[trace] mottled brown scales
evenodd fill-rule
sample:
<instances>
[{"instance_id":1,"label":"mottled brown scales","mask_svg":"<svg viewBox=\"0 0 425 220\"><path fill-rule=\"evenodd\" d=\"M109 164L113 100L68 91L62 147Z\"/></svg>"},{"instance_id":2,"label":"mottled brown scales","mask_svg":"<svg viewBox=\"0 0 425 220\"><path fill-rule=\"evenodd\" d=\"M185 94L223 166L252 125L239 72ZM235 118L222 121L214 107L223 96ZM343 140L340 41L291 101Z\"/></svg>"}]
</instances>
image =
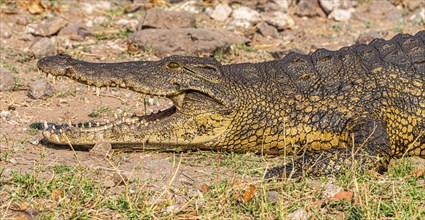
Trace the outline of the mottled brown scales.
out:
<instances>
[{"instance_id":1,"label":"mottled brown scales","mask_svg":"<svg viewBox=\"0 0 425 220\"><path fill-rule=\"evenodd\" d=\"M278 176L325 175L337 173L353 164L365 169L372 169L382 172L386 170L390 159L410 155L425 156L425 30L413 35L400 34L388 41L378 39L367 45L355 45L335 51L320 49L310 55L291 53L281 60L259 63L250 63L223 65L211 58L173 56L157 61L143 61L119 63L92 63L76 60L64 54L43 58L38 63L38 67L45 72L54 75L64 75L79 82L98 87L118 86L141 93L167 97L173 101L174 106L162 112L94 126L62 125L48 124L42 135L51 143L93 146L97 143L105 141L120 147L167 149L178 147L185 149L211 149L220 151L251 152L282 155L297 154L302 156L293 162L268 170L266 177Z\"/></svg>"}]
</instances>

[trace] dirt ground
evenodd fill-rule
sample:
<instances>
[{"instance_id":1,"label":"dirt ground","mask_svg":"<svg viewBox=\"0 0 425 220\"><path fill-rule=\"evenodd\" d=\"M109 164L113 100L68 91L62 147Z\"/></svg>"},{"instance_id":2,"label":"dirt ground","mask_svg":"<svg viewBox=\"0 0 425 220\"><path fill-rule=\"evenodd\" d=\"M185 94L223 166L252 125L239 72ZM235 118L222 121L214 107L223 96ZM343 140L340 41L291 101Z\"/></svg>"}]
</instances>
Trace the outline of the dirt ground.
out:
<instances>
[{"instance_id":1,"label":"dirt ground","mask_svg":"<svg viewBox=\"0 0 425 220\"><path fill-rule=\"evenodd\" d=\"M168 100L149 97L124 89L102 90L100 96L96 96L93 89L67 79L47 79L52 89L52 95L35 99L28 95L33 83L46 77L37 70L36 64L38 59L50 53L47 47L40 52L33 45L42 37L52 40L55 53L63 52L82 60L101 62L114 62L136 60L157 60L161 58L147 48L142 49L130 47L127 40L132 33L138 31L137 27L125 26L133 21L140 22L145 14L150 8L173 9L180 3L171 3L164 1L108 1L104 4L99 1L42 1L41 5L34 1L14 1L2 0L1 5L1 28L0 65L14 75L15 85L11 91L0 91L0 156L1 178L10 178L14 172L23 173L31 173L39 166L46 168L46 172L40 172L40 178L50 178L54 173L47 168L58 165L79 166L98 171L98 179L107 181L114 178L117 173L127 178L150 180L151 187L159 190L169 183L174 187L208 184L219 179L228 179L251 183L260 180L266 168L278 163L281 158L252 155L225 154L218 152L133 152L111 151L108 157L82 149L73 150L66 146L55 146L42 140L41 132L30 125L48 120L48 122L63 123L69 121L103 121L117 114L121 117L124 113L137 114L163 109L170 104ZM322 8L306 9L292 1L288 8L281 9L293 22L282 28L277 28L271 25L273 38L261 32L259 25L262 18L246 27L228 28L227 23L232 18L232 14L224 21L215 20L208 15L208 9L213 9L219 2L227 2L233 8L247 6L262 14L266 14L265 3L274 1L256 0L258 1L196 1L201 12L193 14L197 28L217 29L226 29L249 40L245 45L235 45L220 53L210 51L203 54L213 56L225 63L258 62L279 59L290 51L310 53L320 47L334 50L360 42L367 43L374 37L389 39L399 33L413 34L425 28L421 15L424 4L408 5L407 1L359 1L352 7L340 7L351 13L350 19L337 21L327 16ZM59 17L64 19L67 24L82 23L90 34L81 40L73 40L72 34L60 36L55 33L42 36L30 30L32 25L36 25L46 20L53 20ZM229 167L225 163L230 157L232 161L242 158L253 158L250 163L234 164ZM6 29L11 30L10 36L3 34ZM117 21L126 18L124 26ZM94 9L89 12L87 3ZM242 171L249 168L249 172ZM92 26L86 27L89 22Z\"/></svg>"}]
</instances>

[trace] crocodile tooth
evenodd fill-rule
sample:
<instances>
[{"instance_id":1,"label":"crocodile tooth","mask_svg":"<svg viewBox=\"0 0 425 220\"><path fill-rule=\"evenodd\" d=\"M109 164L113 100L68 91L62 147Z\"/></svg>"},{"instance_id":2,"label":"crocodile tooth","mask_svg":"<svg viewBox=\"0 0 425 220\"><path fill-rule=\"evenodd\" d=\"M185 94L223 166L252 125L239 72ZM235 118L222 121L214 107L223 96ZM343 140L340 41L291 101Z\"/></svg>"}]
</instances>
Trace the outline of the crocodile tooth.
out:
<instances>
[{"instance_id":1,"label":"crocodile tooth","mask_svg":"<svg viewBox=\"0 0 425 220\"><path fill-rule=\"evenodd\" d=\"M54 124L52 127L53 130L56 130L56 126Z\"/></svg>"},{"instance_id":2,"label":"crocodile tooth","mask_svg":"<svg viewBox=\"0 0 425 220\"><path fill-rule=\"evenodd\" d=\"M117 113L114 113L114 118L117 119L118 119L118 117Z\"/></svg>"},{"instance_id":3,"label":"crocodile tooth","mask_svg":"<svg viewBox=\"0 0 425 220\"><path fill-rule=\"evenodd\" d=\"M88 122L88 127L92 127L92 123L90 122Z\"/></svg>"},{"instance_id":4,"label":"crocodile tooth","mask_svg":"<svg viewBox=\"0 0 425 220\"><path fill-rule=\"evenodd\" d=\"M72 123L71 119L68 119L68 126L71 127L73 126Z\"/></svg>"},{"instance_id":5,"label":"crocodile tooth","mask_svg":"<svg viewBox=\"0 0 425 220\"><path fill-rule=\"evenodd\" d=\"M100 87L96 87L96 96L100 96Z\"/></svg>"},{"instance_id":6,"label":"crocodile tooth","mask_svg":"<svg viewBox=\"0 0 425 220\"><path fill-rule=\"evenodd\" d=\"M62 129L61 129L59 129L59 133L61 133L62 135L63 131Z\"/></svg>"},{"instance_id":7,"label":"crocodile tooth","mask_svg":"<svg viewBox=\"0 0 425 220\"><path fill-rule=\"evenodd\" d=\"M87 92L88 94L91 90L89 89L91 89L89 84L88 86L87 84Z\"/></svg>"},{"instance_id":8,"label":"crocodile tooth","mask_svg":"<svg viewBox=\"0 0 425 220\"><path fill-rule=\"evenodd\" d=\"M100 123L98 122L96 122L96 126L99 127L100 125Z\"/></svg>"},{"instance_id":9,"label":"crocodile tooth","mask_svg":"<svg viewBox=\"0 0 425 220\"><path fill-rule=\"evenodd\" d=\"M46 120L44 122L44 129L46 130L48 128L48 124Z\"/></svg>"},{"instance_id":10,"label":"crocodile tooth","mask_svg":"<svg viewBox=\"0 0 425 220\"><path fill-rule=\"evenodd\" d=\"M54 135L55 138L58 143L60 143L60 139L59 139L58 135Z\"/></svg>"}]
</instances>

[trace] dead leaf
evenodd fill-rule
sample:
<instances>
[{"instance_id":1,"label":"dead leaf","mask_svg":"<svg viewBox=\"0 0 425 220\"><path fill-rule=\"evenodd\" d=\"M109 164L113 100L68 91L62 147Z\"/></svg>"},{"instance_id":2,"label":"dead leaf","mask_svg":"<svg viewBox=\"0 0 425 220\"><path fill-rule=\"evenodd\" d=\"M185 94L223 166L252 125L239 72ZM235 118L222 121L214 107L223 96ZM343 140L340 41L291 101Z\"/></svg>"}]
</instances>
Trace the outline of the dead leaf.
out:
<instances>
[{"instance_id":1,"label":"dead leaf","mask_svg":"<svg viewBox=\"0 0 425 220\"><path fill-rule=\"evenodd\" d=\"M31 0L28 2L21 0L22 1L18 1L19 6L24 9L29 11L32 14L41 14L45 12L45 8L40 0Z\"/></svg>"},{"instance_id":2,"label":"dead leaf","mask_svg":"<svg viewBox=\"0 0 425 220\"><path fill-rule=\"evenodd\" d=\"M256 189L257 188L253 185L250 185L248 189L245 192L243 196L243 200L244 202L248 202L253 196Z\"/></svg>"},{"instance_id":3,"label":"dead leaf","mask_svg":"<svg viewBox=\"0 0 425 220\"><path fill-rule=\"evenodd\" d=\"M62 197L63 197L63 191L61 190L53 190L51 193L51 199L57 201Z\"/></svg>"},{"instance_id":4,"label":"dead leaf","mask_svg":"<svg viewBox=\"0 0 425 220\"><path fill-rule=\"evenodd\" d=\"M407 179L412 177L417 178L422 177L424 175L425 169L425 168L419 168L421 169L417 169L410 172L410 174L405 176L404 179Z\"/></svg>"},{"instance_id":5,"label":"dead leaf","mask_svg":"<svg viewBox=\"0 0 425 220\"><path fill-rule=\"evenodd\" d=\"M205 194L207 192L208 188L209 187L205 184L204 184L200 186L200 188L203 194Z\"/></svg>"}]
</instances>

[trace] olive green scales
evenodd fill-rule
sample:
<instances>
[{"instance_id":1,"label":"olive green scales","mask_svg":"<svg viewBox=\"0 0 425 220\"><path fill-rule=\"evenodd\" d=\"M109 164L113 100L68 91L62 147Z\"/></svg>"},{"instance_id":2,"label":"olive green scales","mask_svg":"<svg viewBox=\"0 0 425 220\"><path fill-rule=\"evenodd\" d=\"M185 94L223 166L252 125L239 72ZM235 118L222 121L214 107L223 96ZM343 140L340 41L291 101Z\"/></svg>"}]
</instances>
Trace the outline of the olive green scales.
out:
<instances>
[{"instance_id":1,"label":"olive green scales","mask_svg":"<svg viewBox=\"0 0 425 220\"><path fill-rule=\"evenodd\" d=\"M169 98L175 104L168 109L154 114L127 118L90 126L79 126L71 124L60 125L49 123L43 133L45 139L55 144L92 146L99 142L109 142L115 146L145 149L169 149L177 147L184 149L207 149L219 151L250 152L285 155L298 154L299 158L282 166L269 169L265 177L279 177L307 175L319 176L337 173L353 163L360 167L385 172L391 158L413 155L425 157L425 30L413 35L400 34L388 41L377 39L368 45L355 45L335 51L320 49L310 55L291 53L280 60L266 62L223 65L211 58L173 56L157 61L140 61L116 63L93 63L76 60L67 55L61 54L40 59L37 65L43 72L57 76L63 75L79 82L97 87L117 86L141 93Z\"/></svg>"}]
</instances>

